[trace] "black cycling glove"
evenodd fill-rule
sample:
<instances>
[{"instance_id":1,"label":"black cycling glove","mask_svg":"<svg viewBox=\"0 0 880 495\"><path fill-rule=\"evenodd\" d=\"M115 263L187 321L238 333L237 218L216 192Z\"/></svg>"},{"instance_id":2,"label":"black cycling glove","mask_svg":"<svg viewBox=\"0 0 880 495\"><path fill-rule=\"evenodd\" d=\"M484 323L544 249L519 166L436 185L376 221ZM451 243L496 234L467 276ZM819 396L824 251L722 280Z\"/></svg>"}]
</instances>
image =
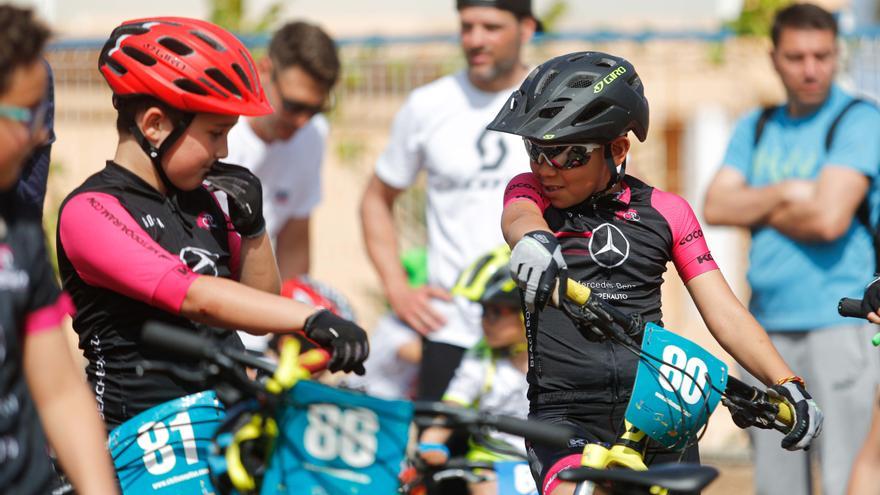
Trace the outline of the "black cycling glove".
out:
<instances>
[{"instance_id":1,"label":"black cycling glove","mask_svg":"<svg viewBox=\"0 0 880 495\"><path fill-rule=\"evenodd\" d=\"M262 196L262 187L259 179L245 167L220 162L216 162L206 177L208 188L212 191L221 190L228 196L229 213L232 224L239 234L247 238L254 238L260 236L265 230L265 220L263 215Z\"/></svg>"},{"instance_id":2,"label":"black cycling glove","mask_svg":"<svg viewBox=\"0 0 880 495\"><path fill-rule=\"evenodd\" d=\"M331 352L331 358L328 364L328 369L332 372L340 371L349 372L353 371L360 376L366 373L363 364L369 354L369 342L366 332L355 323L337 316L328 310L322 309L308 317L304 326L304 332L307 337Z\"/></svg>"},{"instance_id":3,"label":"black cycling glove","mask_svg":"<svg viewBox=\"0 0 880 495\"><path fill-rule=\"evenodd\" d=\"M523 291L525 304L530 311L543 309L548 301L558 281L560 292L564 291L567 280L567 266L561 252L560 244L551 232L536 230L525 234L516 244L511 252L510 269L512 277Z\"/></svg>"},{"instance_id":4,"label":"black cycling glove","mask_svg":"<svg viewBox=\"0 0 880 495\"><path fill-rule=\"evenodd\" d=\"M864 316L871 312L880 310L880 276L875 273L875 278L866 288L863 295L861 309Z\"/></svg>"}]
</instances>

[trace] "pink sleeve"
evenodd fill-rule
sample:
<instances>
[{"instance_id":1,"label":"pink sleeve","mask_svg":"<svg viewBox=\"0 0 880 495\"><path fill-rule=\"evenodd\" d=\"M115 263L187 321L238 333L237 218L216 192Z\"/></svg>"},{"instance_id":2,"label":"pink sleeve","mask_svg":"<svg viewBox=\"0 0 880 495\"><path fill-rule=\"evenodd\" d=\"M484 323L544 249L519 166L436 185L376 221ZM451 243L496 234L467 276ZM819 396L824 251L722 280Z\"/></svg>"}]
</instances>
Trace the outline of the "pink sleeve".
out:
<instances>
[{"instance_id":1,"label":"pink sleeve","mask_svg":"<svg viewBox=\"0 0 880 495\"><path fill-rule=\"evenodd\" d=\"M61 293L54 303L35 310L31 312L25 317L24 330L26 335L32 335L56 328L60 326L65 316L74 314L75 310L74 306L69 296L65 293Z\"/></svg>"},{"instance_id":2,"label":"pink sleeve","mask_svg":"<svg viewBox=\"0 0 880 495\"><path fill-rule=\"evenodd\" d=\"M151 238L115 197L105 193L88 192L79 194L68 201L62 211L59 221L59 235L65 253L79 275L86 283L114 291L172 313L178 313L190 286L198 276L194 273L176 256L168 252Z\"/></svg>"},{"instance_id":3,"label":"pink sleeve","mask_svg":"<svg viewBox=\"0 0 880 495\"><path fill-rule=\"evenodd\" d=\"M653 207L666 219L672 234L672 260L683 282L686 283L696 276L718 268L715 262L703 236L703 231L690 205L682 198L674 194L654 189L651 200Z\"/></svg>"},{"instance_id":4,"label":"pink sleeve","mask_svg":"<svg viewBox=\"0 0 880 495\"><path fill-rule=\"evenodd\" d=\"M515 201L524 200L533 201L543 212L550 206L550 202L544 195L539 181L533 173L527 172L518 175L512 178L505 189L504 198L504 207Z\"/></svg>"}]
</instances>

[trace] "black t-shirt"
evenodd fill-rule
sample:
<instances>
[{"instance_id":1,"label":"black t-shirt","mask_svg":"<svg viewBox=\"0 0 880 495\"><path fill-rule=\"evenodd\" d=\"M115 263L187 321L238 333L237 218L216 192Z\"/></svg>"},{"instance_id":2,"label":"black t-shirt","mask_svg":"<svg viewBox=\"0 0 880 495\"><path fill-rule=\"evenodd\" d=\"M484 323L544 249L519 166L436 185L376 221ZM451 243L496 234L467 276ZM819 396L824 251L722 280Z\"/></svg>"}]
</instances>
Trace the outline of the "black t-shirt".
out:
<instances>
[{"instance_id":1,"label":"black t-shirt","mask_svg":"<svg viewBox=\"0 0 880 495\"><path fill-rule=\"evenodd\" d=\"M211 192L202 187L166 197L128 170L110 161L104 169L90 177L67 197L61 207L58 226L58 257L63 286L72 297L77 309L73 324L79 336L79 345L88 360L87 375L108 428L114 427L150 407L204 389L203 385L186 382L163 372L147 371L140 377L135 367L145 360L195 368L198 363L150 349L140 342L141 327L148 321L159 321L213 335L230 345L242 347L235 332L210 328L177 315L188 288L197 277L205 275L238 279L240 240Z\"/></svg>"},{"instance_id":2,"label":"black t-shirt","mask_svg":"<svg viewBox=\"0 0 880 495\"><path fill-rule=\"evenodd\" d=\"M624 313L641 315L644 321L660 322L661 318L661 287L668 262L673 261L684 283L698 275L717 268L703 237L701 228L690 206L679 196L659 190L629 176L625 177L621 193L565 209L556 209L545 196L538 177L529 172L513 178L505 191L505 204L521 200L531 201L538 205L559 243L568 268L568 276L590 287L595 295ZM634 381L638 358L617 344L596 340L590 330L579 328L560 310L547 306L536 321L530 314L525 314L530 356L528 378L530 384L529 395L533 408L546 404L563 404L587 401L618 402L628 400Z\"/></svg>"},{"instance_id":3,"label":"black t-shirt","mask_svg":"<svg viewBox=\"0 0 880 495\"><path fill-rule=\"evenodd\" d=\"M44 236L38 212L14 199L14 192L0 193L0 488L1 492L18 494L47 493L53 471L47 455L46 438L25 380L23 365L24 342L30 336L43 331L55 331L71 307L69 300L59 291L47 254Z\"/></svg>"}]
</instances>

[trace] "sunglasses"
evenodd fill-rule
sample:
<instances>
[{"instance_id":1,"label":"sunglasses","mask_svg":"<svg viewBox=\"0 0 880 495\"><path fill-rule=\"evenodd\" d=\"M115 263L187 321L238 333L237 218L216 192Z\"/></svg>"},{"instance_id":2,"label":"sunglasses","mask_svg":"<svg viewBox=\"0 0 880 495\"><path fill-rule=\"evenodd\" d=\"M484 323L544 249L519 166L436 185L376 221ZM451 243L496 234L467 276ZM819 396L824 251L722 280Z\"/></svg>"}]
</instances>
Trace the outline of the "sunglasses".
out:
<instances>
[{"instance_id":1,"label":"sunglasses","mask_svg":"<svg viewBox=\"0 0 880 495\"><path fill-rule=\"evenodd\" d=\"M523 139L525 147L531 161L539 164L542 160L555 169L565 170L579 167L588 163L591 157L592 152L602 147L601 145L590 143L582 145L572 145L542 146L528 139Z\"/></svg>"},{"instance_id":2,"label":"sunglasses","mask_svg":"<svg viewBox=\"0 0 880 495\"><path fill-rule=\"evenodd\" d=\"M333 108L335 101L333 93L330 93L328 97L321 104L315 105L305 103L297 100L285 98L281 93L280 87L274 73L272 79L276 89L277 96L281 103L282 108L286 113L293 114L305 114L311 117L319 113L325 113L329 111Z\"/></svg>"},{"instance_id":3,"label":"sunglasses","mask_svg":"<svg viewBox=\"0 0 880 495\"><path fill-rule=\"evenodd\" d=\"M50 102L46 98L30 108L16 106L0 105L0 118L5 118L23 124L28 130L30 136L34 136L38 132L45 129L46 119L50 106Z\"/></svg>"}]
</instances>

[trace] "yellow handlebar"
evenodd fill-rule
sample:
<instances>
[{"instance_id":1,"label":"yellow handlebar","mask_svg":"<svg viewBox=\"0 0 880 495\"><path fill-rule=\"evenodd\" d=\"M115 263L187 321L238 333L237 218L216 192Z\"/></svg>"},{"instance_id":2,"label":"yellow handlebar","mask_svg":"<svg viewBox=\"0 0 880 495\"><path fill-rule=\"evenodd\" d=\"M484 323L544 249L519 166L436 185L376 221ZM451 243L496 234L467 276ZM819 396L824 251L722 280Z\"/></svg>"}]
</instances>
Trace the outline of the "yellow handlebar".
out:
<instances>
[{"instance_id":1,"label":"yellow handlebar","mask_svg":"<svg viewBox=\"0 0 880 495\"><path fill-rule=\"evenodd\" d=\"M567 279L566 292L566 297L576 304L581 305L586 304L591 295L591 289L571 279ZM551 297L551 303L555 306L559 307L561 302L558 299L558 281L557 283L557 290L554 290Z\"/></svg>"}]
</instances>

